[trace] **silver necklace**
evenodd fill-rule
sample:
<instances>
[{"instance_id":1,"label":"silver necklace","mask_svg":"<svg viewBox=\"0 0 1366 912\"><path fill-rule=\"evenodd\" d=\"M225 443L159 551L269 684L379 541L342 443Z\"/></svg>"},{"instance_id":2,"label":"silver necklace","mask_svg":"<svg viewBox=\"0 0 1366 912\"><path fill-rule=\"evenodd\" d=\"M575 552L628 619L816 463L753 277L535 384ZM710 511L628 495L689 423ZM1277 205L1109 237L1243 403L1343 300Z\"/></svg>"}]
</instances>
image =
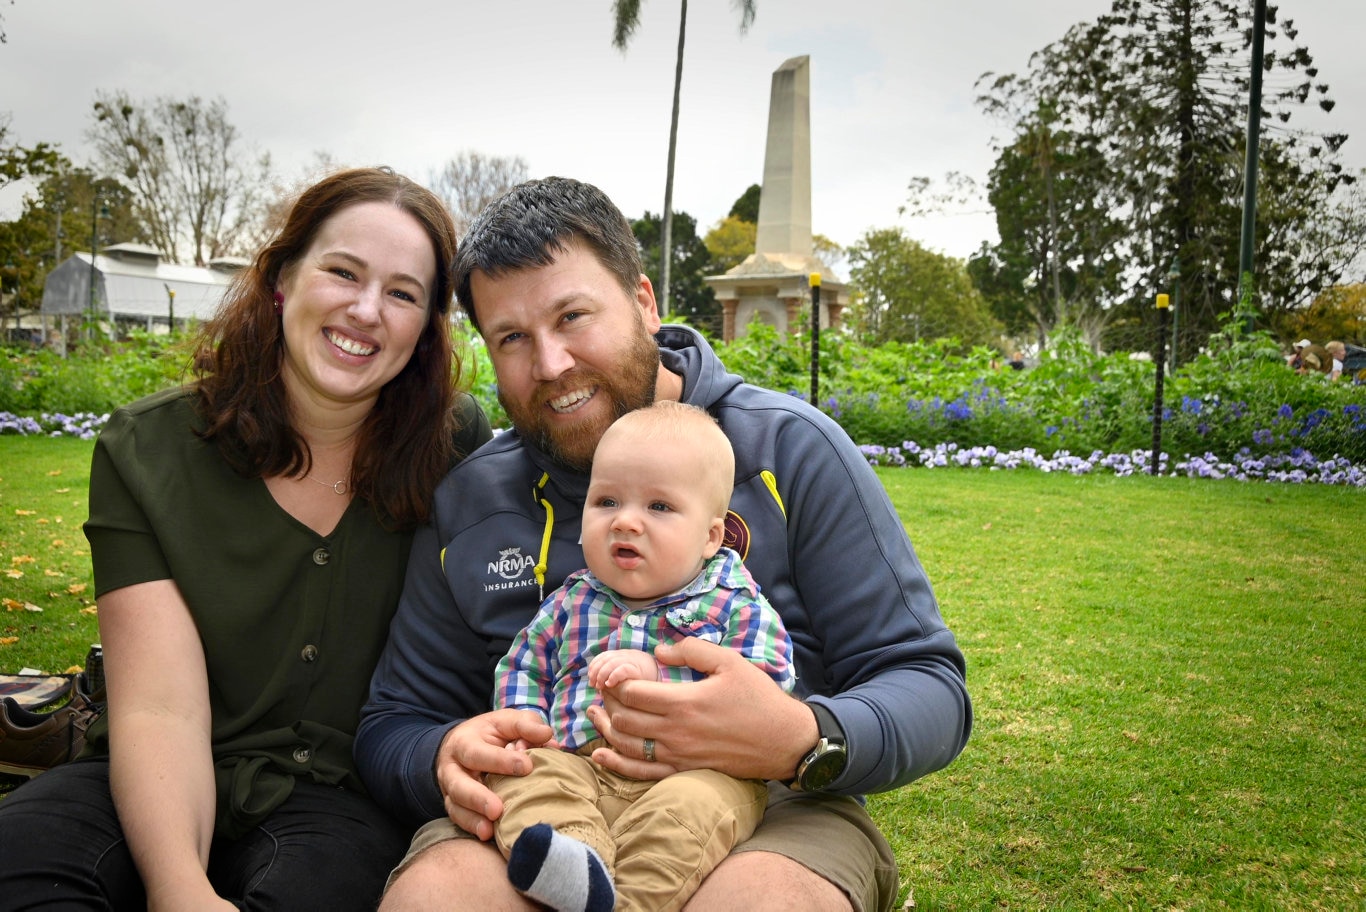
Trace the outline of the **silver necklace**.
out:
<instances>
[{"instance_id":1,"label":"silver necklace","mask_svg":"<svg viewBox=\"0 0 1366 912\"><path fill-rule=\"evenodd\" d=\"M329 483L310 475L305 476L310 480L325 487L331 488L338 496L344 496L348 490L348 486L345 479L336 481L335 483Z\"/></svg>"}]
</instances>

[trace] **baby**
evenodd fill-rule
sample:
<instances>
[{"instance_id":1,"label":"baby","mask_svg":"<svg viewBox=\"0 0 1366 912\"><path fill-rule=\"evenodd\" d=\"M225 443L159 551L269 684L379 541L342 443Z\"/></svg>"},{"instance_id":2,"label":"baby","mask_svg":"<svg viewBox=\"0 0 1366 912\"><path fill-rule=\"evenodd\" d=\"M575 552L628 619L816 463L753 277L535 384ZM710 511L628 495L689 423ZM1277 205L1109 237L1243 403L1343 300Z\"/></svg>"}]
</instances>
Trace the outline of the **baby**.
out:
<instances>
[{"instance_id":1,"label":"baby","mask_svg":"<svg viewBox=\"0 0 1366 912\"><path fill-rule=\"evenodd\" d=\"M704 410L677 402L663 401L623 416L608 429L596 448L580 536L587 569L571 574L516 639L496 671L495 706L535 711L555 729L555 745L530 749L534 770L526 776L489 776L489 785L505 803L494 833L514 886L531 898L561 912L606 912L613 909L656 912L681 908L708 873L757 827L767 803L766 785L705 769L685 770L658 780L631 780L590 760L593 749L605 745L586 715L601 690L635 679L687 682L703 677L693 669L659 664L652 655L654 646L694 636L736 649L791 691L791 644L779 618L733 550L723 547L725 521L734 481L734 455L726 435ZM657 744L648 738L643 745L644 760L655 763Z\"/></svg>"}]
</instances>

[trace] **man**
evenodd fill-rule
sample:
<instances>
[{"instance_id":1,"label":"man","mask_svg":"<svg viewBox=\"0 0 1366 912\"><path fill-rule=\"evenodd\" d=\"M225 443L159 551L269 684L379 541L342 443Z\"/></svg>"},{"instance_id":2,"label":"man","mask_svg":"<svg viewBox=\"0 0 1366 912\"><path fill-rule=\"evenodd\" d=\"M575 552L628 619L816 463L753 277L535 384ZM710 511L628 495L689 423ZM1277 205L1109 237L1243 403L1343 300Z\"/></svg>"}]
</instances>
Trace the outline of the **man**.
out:
<instances>
[{"instance_id":1,"label":"man","mask_svg":"<svg viewBox=\"0 0 1366 912\"><path fill-rule=\"evenodd\" d=\"M739 552L792 635L798 681L792 696L733 651L696 640L661 649L656 658L704 672L697 684L626 681L589 714L611 747L596 750L594 760L630 778L659 778L681 769L704 768L771 781L769 808L757 831L711 873L686 909L886 910L898 890L894 855L855 796L897 787L948 764L963 749L972 723L962 658L898 517L864 458L835 423L796 398L746 385L724 368L701 336L685 327L661 327L651 284L642 273L637 245L621 212L596 187L552 177L520 185L491 204L473 224L457 255L457 297L489 348L502 402L515 427L464 461L437 491L432 526L417 533L402 599L356 737L357 764L376 798L412 823L429 820L394 878L382 909L528 908L506 880L501 854L486 842L502 806L482 782L481 773L526 774L527 755L506 745L544 743L551 731L514 710L488 712L494 666L545 596L584 563L578 530L594 448L611 421L656 399L679 399L710 411L732 442L738 464L725 544Z\"/></svg>"}]
</instances>

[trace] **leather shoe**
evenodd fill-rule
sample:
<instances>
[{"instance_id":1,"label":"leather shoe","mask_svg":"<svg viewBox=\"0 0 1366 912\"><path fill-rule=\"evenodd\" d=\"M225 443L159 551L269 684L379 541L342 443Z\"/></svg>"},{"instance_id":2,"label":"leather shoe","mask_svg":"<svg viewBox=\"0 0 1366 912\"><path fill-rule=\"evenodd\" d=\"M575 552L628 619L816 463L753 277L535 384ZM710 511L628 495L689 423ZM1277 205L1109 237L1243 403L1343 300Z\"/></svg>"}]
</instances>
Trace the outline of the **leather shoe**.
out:
<instances>
[{"instance_id":1,"label":"leather shoe","mask_svg":"<svg viewBox=\"0 0 1366 912\"><path fill-rule=\"evenodd\" d=\"M103 713L105 706L85 693L79 676L73 683L71 699L58 709L45 713L35 713L23 708L12 698L0 699L0 772L32 777L75 757L82 751L88 726Z\"/></svg>"}]
</instances>

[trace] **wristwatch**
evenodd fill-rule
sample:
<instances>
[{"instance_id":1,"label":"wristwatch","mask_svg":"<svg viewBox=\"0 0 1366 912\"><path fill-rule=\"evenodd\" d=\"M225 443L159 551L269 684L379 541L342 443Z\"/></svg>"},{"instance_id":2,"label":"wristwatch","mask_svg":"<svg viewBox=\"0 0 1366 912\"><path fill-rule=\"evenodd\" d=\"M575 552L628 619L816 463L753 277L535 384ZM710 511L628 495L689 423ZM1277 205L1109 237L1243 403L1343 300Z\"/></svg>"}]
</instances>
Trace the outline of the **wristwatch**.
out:
<instances>
[{"instance_id":1,"label":"wristwatch","mask_svg":"<svg viewBox=\"0 0 1366 912\"><path fill-rule=\"evenodd\" d=\"M817 720L819 737L815 745L796 766L796 776L788 785L792 790L802 792L816 792L825 789L843 773L847 762L847 753L843 729L829 710L819 704L807 703Z\"/></svg>"}]
</instances>

